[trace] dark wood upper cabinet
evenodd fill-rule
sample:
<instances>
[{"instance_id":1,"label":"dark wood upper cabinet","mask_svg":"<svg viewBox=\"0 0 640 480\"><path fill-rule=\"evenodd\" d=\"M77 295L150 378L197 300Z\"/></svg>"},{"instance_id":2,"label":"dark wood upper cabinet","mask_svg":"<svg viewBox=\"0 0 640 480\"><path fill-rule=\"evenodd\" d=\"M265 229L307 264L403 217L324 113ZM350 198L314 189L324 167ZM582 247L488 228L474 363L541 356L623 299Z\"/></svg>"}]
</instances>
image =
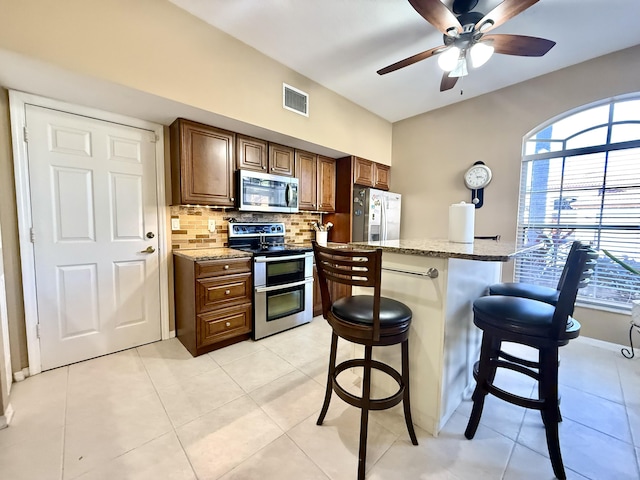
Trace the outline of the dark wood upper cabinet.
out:
<instances>
[{"instance_id":1,"label":"dark wood upper cabinet","mask_svg":"<svg viewBox=\"0 0 640 480\"><path fill-rule=\"evenodd\" d=\"M294 165L295 161L294 156L294 149L286 146L270 143L268 145L268 154L269 158L268 163L268 169L269 173L287 176L293 176L294 172Z\"/></svg>"},{"instance_id":2,"label":"dark wood upper cabinet","mask_svg":"<svg viewBox=\"0 0 640 480\"><path fill-rule=\"evenodd\" d=\"M389 190L389 186L390 168L389 166L377 163L374 163L374 186L375 188L387 191Z\"/></svg>"},{"instance_id":3,"label":"dark wood upper cabinet","mask_svg":"<svg viewBox=\"0 0 640 480\"><path fill-rule=\"evenodd\" d=\"M237 169L246 169L267 172L267 166L268 160L267 151L268 145L266 141L255 138L237 134L236 163Z\"/></svg>"},{"instance_id":4,"label":"dark wood upper cabinet","mask_svg":"<svg viewBox=\"0 0 640 480\"><path fill-rule=\"evenodd\" d=\"M364 186L373 187L374 185L374 162L358 157L354 157L354 165L353 183Z\"/></svg>"},{"instance_id":5,"label":"dark wood upper cabinet","mask_svg":"<svg viewBox=\"0 0 640 480\"><path fill-rule=\"evenodd\" d=\"M358 157L353 157L353 183L361 186L372 187L383 190L389 190L389 183L390 167L386 165L375 162Z\"/></svg>"},{"instance_id":6,"label":"dark wood upper cabinet","mask_svg":"<svg viewBox=\"0 0 640 480\"><path fill-rule=\"evenodd\" d=\"M336 164L334 159L324 157L308 152L297 150L295 152L295 175L299 182L298 192L299 206L300 210L331 212L335 212L336 178Z\"/></svg>"},{"instance_id":7,"label":"dark wood upper cabinet","mask_svg":"<svg viewBox=\"0 0 640 480\"><path fill-rule=\"evenodd\" d=\"M317 158L317 188L318 210L325 212L335 212L336 186L336 163L335 159L324 157L319 155Z\"/></svg>"},{"instance_id":8,"label":"dark wood upper cabinet","mask_svg":"<svg viewBox=\"0 0 640 480\"><path fill-rule=\"evenodd\" d=\"M234 133L183 119L177 119L170 127L170 139L172 178L172 201L173 205L188 204L226 206L230 207L234 205L234 150L236 138Z\"/></svg>"},{"instance_id":9,"label":"dark wood upper cabinet","mask_svg":"<svg viewBox=\"0 0 640 480\"><path fill-rule=\"evenodd\" d=\"M299 209L304 210L313 211L317 210L317 155L296 149L295 154L295 175L299 182L298 189L298 195Z\"/></svg>"}]
</instances>

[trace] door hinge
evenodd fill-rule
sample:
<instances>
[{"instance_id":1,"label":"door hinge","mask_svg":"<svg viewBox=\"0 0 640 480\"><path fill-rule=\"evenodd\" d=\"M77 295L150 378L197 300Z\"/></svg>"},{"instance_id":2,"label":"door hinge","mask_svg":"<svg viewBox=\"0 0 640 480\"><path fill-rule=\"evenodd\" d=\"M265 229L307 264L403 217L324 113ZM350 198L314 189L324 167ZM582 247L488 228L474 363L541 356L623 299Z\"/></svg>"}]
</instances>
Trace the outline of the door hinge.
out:
<instances>
[{"instance_id":1,"label":"door hinge","mask_svg":"<svg viewBox=\"0 0 640 480\"><path fill-rule=\"evenodd\" d=\"M31 243L35 243L35 234L33 228L30 228L30 241Z\"/></svg>"},{"instance_id":2,"label":"door hinge","mask_svg":"<svg viewBox=\"0 0 640 480\"><path fill-rule=\"evenodd\" d=\"M24 142L27 143L28 143L28 131L26 126L23 126L23 134Z\"/></svg>"},{"instance_id":3,"label":"door hinge","mask_svg":"<svg viewBox=\"0 0 640 480\"><path fill-rule=\"evenodd\" d=\"M40 339L41 334L40 331L40 324L38 324L40 323L36 324L36 334L38 339Z\"/></svg>"}]
</instances>

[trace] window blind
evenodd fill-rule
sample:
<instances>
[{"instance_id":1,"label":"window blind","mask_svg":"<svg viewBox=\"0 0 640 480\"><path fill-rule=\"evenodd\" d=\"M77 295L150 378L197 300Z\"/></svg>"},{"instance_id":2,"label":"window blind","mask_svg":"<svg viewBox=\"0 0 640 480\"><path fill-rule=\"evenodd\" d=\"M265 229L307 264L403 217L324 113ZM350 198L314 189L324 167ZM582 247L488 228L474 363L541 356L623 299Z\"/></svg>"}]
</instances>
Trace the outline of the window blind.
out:
<instances>
[{"instance_id":1,"label":"window blind","mask_svg":"<svg viewBox=\"0 0 640 480\"><path fill-rule=\"evenodd\" d=\"M516 259L514 280L553 287L557 284L572 242L579 239L599 250L605 249L635 268L640 268L640 97L630 98L598 104L564 116L537 130L524 141L518 215L517 238L519 244L542 243L542 247ZM601 252L591 284L579 292L578 302L614 309L629 309L633 299L640 299L640 277L629 272Z\"/></svg>"}]
</instances>

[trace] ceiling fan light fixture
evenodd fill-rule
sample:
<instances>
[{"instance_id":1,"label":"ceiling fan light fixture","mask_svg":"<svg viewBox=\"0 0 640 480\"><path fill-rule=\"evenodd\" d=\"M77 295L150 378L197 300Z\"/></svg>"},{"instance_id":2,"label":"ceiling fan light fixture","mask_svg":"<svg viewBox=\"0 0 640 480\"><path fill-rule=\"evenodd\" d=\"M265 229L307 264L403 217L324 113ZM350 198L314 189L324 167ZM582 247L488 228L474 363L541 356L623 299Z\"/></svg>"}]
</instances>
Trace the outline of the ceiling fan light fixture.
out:
<instances>
[{"instance_id":1,"label":"ceiling fan light fixture","mask_svg":"<svg viewBox=\"0 0 640 480\"><path fill-rule=\"evenodd\" d=\"M466 59L464 56L460 58L459 59L455 68L450 72L448 76L452 78L458 77L462 77L468 75L468 71L467 66Z\"/></svg>"},{"instance_id":2,"label":"ceiling fan light fixture","mask_svg":"<svg viewBox=\"0 0 640 480\"><path fill-rule=\"evenodd\" d=\"M438 56L438 64L443 71L451 71L455 69L459 62L460 54L460 48L453 46L446 50Z\"/></svg>"},{"instance_id":3,"label":"ceiling fan light fixture","mask_svg":"<svg viewBox=\"0 0 640 480\"><path fill-rule=\"evenodd\" d=\"M488 30L494 25L494 21L490 19L488 19L480 25L480 26L477 30L482 33L486 32Z\"/></svg>"},{"instance_id":4,"label":"ceiling fan light fixture","mask_svg":"<svg viewBox=\"0 0 640 480\"><path fill-rule=\"evenodd\" d=\"M475 68L481 67L483 65L490 59L494 52L494 47L485 43L476 43L471 47L469 52L471 59L472 66Z\"/></svg>"}]
</instances>

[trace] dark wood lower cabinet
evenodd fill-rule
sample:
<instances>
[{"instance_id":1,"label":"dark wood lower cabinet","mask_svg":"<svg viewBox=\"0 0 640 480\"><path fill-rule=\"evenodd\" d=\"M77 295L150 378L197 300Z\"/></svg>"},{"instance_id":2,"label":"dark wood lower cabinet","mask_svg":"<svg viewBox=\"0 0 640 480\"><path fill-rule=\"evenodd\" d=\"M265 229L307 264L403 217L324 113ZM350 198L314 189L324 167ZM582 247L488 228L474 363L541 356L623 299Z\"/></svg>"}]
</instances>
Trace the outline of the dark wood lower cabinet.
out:
<instances>
[{"instance_id":1,"label":"dark wood lower cabinet","mask_svg":"<svg viewBox=\"0 0 640 480\"><path fill-rule=\"evenodd\" d=\"M174 267L176 334L178 338L192 355L196 356L249 338L252 330L252 290L251 257L197 261L174 253Z\"/></svg>"}]
</instances>

